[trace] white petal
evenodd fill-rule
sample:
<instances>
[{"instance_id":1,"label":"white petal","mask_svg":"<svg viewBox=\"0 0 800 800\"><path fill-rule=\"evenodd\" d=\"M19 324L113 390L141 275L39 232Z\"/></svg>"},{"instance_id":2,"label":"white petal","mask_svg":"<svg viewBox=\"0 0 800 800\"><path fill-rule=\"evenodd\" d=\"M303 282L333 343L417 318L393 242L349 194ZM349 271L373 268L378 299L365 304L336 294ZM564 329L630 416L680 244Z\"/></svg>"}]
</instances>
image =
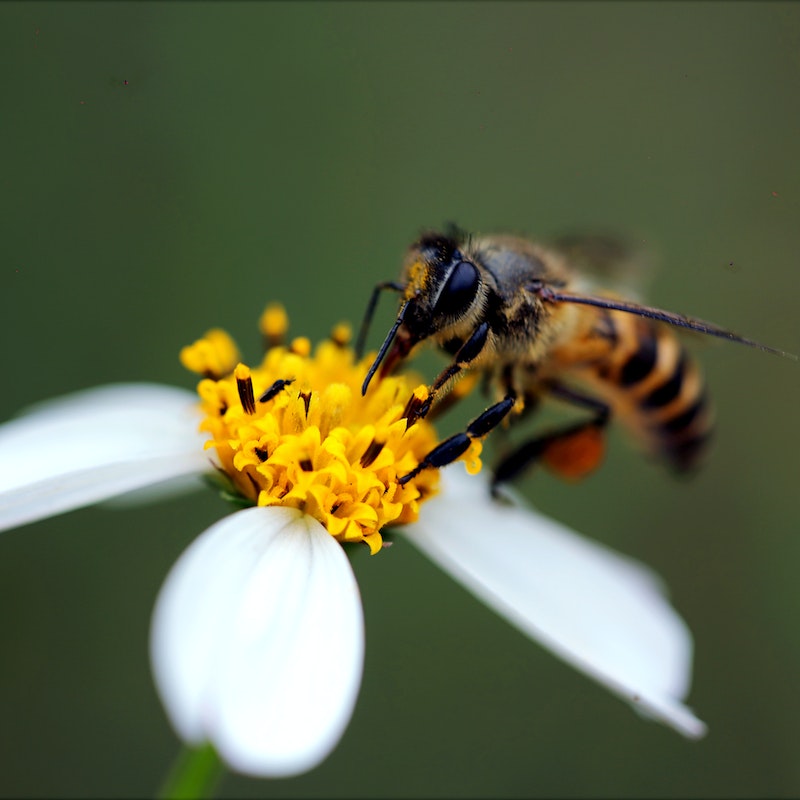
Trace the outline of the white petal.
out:
<instances>
[{"instance_id":1,"label":"white petal","mask_svg":"<svg viewBox=\"0 0 800 800\"><path fill-rule=\"evenodd\" d=\"M646 568L528 509L490 501L487 482L456 469L444 470L444 492L423 507L420 521L405 532L409 539L489 606L530 636L643 711L691 738L703 736L707 728L681 701L688 691L691 674L692 639L686 625L664 598L659 580Z\"/></svg>"},{"instance_id":2,"label":"white petal","mask_svg":"<svg viewBox=\"0 0 800 800\"><path fill-rule=\"evenodd\" d=\"M200 473L209 469L209 456L203 449L204 436L197 432L199 421L196 395L168 386L131 384L108 386L77 393L36 406L23 416L0 426L0 530L84 506L140 488L183 476Z\"/></svg>"},{"instance_id":3,"label":"white petal","mask_svg":"<svg viewBox=\"0 0 800 800\"><path fill-rule=\"evenodd\" d=\"M324 759L337 744L352 714L361 680L364 650L363 614L357 584L344 550L318 522L290 508L251 508L231 515L208 529L188 548L170 572L157 601L151 635L151 656L156 682L169 715L180 735L191 744L209 740L228 764L236 770L256 776L287 776L307 771Z\"/></svg>"}]
</instances>

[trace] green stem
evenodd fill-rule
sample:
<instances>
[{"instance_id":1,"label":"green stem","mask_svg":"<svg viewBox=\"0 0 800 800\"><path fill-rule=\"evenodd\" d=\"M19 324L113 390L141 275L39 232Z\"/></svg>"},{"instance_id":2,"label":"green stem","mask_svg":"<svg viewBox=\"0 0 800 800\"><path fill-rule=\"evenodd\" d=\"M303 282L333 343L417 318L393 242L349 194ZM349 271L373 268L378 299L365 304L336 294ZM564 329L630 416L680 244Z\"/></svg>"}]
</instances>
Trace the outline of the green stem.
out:
<instances>
[{"instance_id":1,"label":"green stem","mask_svg":"<svg viewBox=\"0 0 800 800\"><path fill-rule=\"evenodd\" d=\"M189 800L195 798L210 798L223 772L222 763L211 745L204 745L196 749L184 748L180 753L168 777L160 789L158 796L164 800Z\"/></svg>"}]
</instances>

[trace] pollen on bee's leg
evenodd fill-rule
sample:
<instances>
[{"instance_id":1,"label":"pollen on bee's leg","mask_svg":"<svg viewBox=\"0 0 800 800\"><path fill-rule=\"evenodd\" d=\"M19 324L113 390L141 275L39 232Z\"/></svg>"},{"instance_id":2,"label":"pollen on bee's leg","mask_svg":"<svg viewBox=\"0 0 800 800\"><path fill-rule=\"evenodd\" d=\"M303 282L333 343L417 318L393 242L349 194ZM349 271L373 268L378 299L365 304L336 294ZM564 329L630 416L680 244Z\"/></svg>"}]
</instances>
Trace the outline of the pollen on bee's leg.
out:
<instances>
[{"instance_id":1,"label":"pollen on bee's leg","mask_svg":"<svg viewBox=\"0 0 800 800\"><path fill-rule=\"evenodd\" d=\"M360 459L360 463L363 468L367 468L372 464L383 449L385 445L385 443L374 438Z\"/></svg>"},{"instance_id":2,"label":"pollen on bee's leg","mask_svg":"<svg viewBox=\"0 0 800 800\"><path fill-rule=\"evenodd\" d=\"M248 414L254 414L256 410L254 392L250 370L246 365L239 363L234 371L238 394L244 411Z\"/></svg>"},{"instance_id":3,"label":"pollen on bee's leg","mask_svg":"<svg viewBox=\"0 0 800 800\"><path fill-rule=\"evenodd\" d=\"M547 444L542 455L543 463L553 472L563 479L572 480L579 480L585 477L599 467L605 454L605 439L602 429L598 426L589 426L570 435L556 439Z\"/></svg>"},{"instance_id":4,"label":"pollen on bee's leg","mask_svg":"<svg viewBox=\"0 0 800 800\"><path fill-rule=\"evenodd\" d=\"M283 343L288 329L288 316L282 305L274 303L267 306L259 320L259 327L262 333L266 347L275 347Z\"/></svg>"}]
</instances>

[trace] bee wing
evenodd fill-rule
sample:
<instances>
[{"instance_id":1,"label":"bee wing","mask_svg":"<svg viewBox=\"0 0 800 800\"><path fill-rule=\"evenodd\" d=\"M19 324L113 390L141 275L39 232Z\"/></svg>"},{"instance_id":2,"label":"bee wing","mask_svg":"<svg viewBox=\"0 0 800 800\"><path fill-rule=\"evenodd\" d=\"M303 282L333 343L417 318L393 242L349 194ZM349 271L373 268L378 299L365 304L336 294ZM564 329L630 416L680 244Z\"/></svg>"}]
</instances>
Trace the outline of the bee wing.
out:
<instances>
[{"instance_id":1,"label":"bee wing","mask_svg":"<svg viewBox=\"0 0 800 800\"><path fill-rule=\"evenodd\" d=\"M656 271L655 257L642 240L605 233L577 233L567 232L553 239L550 243L551 247L562 255L575 275L576 283L584 291L603 289L619 293L629 297L642 298Z\"/></svg>"}]
</instances>

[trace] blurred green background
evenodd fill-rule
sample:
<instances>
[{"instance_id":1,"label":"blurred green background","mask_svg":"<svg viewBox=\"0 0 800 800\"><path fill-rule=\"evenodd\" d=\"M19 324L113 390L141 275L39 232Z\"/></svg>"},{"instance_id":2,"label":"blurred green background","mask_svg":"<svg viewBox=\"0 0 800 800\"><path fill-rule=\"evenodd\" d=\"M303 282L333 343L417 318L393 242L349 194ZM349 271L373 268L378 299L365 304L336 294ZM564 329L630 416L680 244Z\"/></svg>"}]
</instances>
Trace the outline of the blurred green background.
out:
<instances>
[{"instance_id":1,"label":"blurred green background","mask_svg":"<svg viewBox=\"0 0 800 800\"><path fill-rule=\"evenodd\" d=\"M650 281L650 302L707 318L779 347L800 352L797 317L800 231L800 5L787 3L173 3L35 3L0 5L3 266L0 275L1 418L32 402L91 385L131 379L194 386L177 361L177 350L214 324L231 330L251 359L259 355L256 318L267 300L281 299L292 315L293 331L319 338L339 319L357 320L374 282L396 277L403 250L421 229L453 220L474 231L512 230L540 237L568 231L621 231L643 240L662 264ZM800 792L800 513L798 505L798 364L732 345L697 342L718 407L718 441L705 470L692 481L676 481L614 435L606 468L576 487L538 473L522 483L525 492L542 510L661 572L697 640L692 703L711 730L696 744L633 714L625 705L518 634L402 542L377 558L353 558L366 606L367 656L364 683L352 724L334 754L310 775L269 783L228 775L220 795L357 796L797 796ZM3 534L0 540L0 794L34 796L132 796L153 794L179 749L152 687L146 651L152 600L171 564L192 538L226 511L219 497L205 493L133 510L88 509ZM386 299L372 336L377 340L394 312Z\"/></svg>"}]
</instances>

